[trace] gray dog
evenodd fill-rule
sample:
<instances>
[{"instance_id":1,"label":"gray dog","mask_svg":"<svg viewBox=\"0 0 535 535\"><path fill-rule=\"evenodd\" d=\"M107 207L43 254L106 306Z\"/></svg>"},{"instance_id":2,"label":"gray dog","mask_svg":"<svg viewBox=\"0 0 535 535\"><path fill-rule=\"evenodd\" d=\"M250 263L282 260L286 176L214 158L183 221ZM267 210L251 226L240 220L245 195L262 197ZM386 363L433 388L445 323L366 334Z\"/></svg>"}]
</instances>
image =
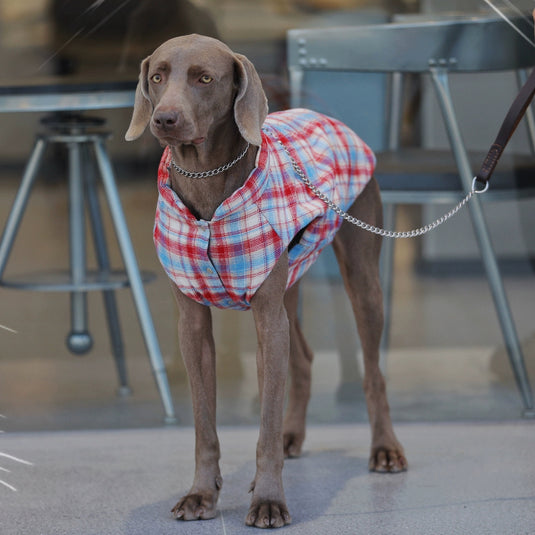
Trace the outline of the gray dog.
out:
<instances>
[{"instance_id":1,"label":"gray dog","mask_svg":"<svg viewBox=\"0 0 535 535\"><path fill-rule=\"evenodd\" d=\"M172 281L179 312L178 326L180 346L190 380L195 424L195 476L190 492L172 509L177 520L213 519L222 482L219 466L220 451L216 428L216 366L210 307L252 309L258 337L257 365L261 407L261 416L255 476L252 485L252 501L245 523L259 527L280 527L291 522L285 499L282 481L283 458L300 456L305 434L306 411L310 393L312 353L304 339L297 317L298 280L326 244L332 241L358 326L365 362L364 385L372 434L369 470L395 473L407 469L407 462L392 427L383 377L379 368L379 346L383 325L382 298L378 272L381 238L348 224L317 196L323 194L353 216L375 225L381 225L382 210L378 186L373 176L374 156L365 144L342 123L307 110L292 110L267 115L267 103L258 75L250 62L217 40L195 34L168 40L142 62L133 115L126 139L135 140L147 126L165 149L158 175L159 196L154 237L159 258ZM286 378L290 370L289 405L283 418ZM305 175L314 189L302 182Z\"/></svg>"}]
</instances>

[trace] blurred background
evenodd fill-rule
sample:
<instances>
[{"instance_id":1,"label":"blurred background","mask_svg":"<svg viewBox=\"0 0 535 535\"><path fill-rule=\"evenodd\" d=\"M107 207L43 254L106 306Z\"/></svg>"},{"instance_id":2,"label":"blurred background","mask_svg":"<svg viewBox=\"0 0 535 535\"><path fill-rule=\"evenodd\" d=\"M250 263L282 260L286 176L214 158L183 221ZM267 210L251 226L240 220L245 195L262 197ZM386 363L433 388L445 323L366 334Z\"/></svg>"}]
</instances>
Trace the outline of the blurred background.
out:
<instances>
[{"instance_id":1,"label":"blurred background","mask_svg":"<svg viewBox=\"0 0 535 535\"><path fill-rule=\"evenodd\" d=\"M79 76L88 79L136 79L140 61L163 41L178 34L199 33L217 37L251 59L261 74L272 111L289 107L285 33L290 29L389 22L396 14L421 14L446 17L495 14L484 0L100 0L0 0L0 85L34 82L52 75ZM522 409L471 229L468 213L464 213L424 238L396 243L390 340L384 359L393 417L396 421L518 419ZM89 295L89 326L95 342L90 354L71 356L65 344L70 315L68 294L31 292L0 288L0 323L18 332L0 331L0 407L5 431L160 426L163 414L129 291L118 292L119 312L126 345L126 358L132 395L117 397L117 379L108 339L100 294ZM156 197L155 179L161 148L148 133L132 144L124 141L131 109L99 111L113 135L108 145L140 267L157 274L146 290L168 372L179 424L192 424L187 381L177 345L175 308L168 282L156 258L151 240ZM304 331L316 355L309 420L316 423L361 421L367 418L361 386L362 376L358 340L351 312L329 250L302 282ZM532 201L515 201L485 208L530 375L535 377L535 290L533 270L535 212ZM5 275L68 265L68 206L65 153L50 151L31 199ZM214 311L219 381L219 423L246 424L258 422L254 327L249 313ZM39 113L4 113L0 118L0 226L5 222L42 117ZM475 97L470 85L455 87L466 144L481 151L490 145L513 95L510 79L498 76L484 93ZM442 148L448 145L444 132L437 127L438 109L422 84L412 88L403 130L407 138L418 138L425 146ZM411 228L441 215L446 209L405 206L398 214L397 228ZM352 125L364 140L383 138L377 126ZM520 128L509 150L528 153L525 134ZM516 0L514 7L529 13L533 0ZM121 267L120 252L112 241L112 264ZM322 112L334 111L327 101ZM484 111L473 110L476 99ZM89 263L95 263L93 251L89 250ZM108 215L106 227L114 235Z\"/></svg>"}]
</instances>

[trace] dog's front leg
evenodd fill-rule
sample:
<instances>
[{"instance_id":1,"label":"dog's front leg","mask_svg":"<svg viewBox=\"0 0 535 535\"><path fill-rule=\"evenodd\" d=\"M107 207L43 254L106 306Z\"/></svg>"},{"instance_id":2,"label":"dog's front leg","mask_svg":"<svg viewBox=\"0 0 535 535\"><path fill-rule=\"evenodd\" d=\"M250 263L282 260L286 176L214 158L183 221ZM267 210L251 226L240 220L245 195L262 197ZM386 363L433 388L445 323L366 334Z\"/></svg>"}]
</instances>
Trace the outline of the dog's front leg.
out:
<instances>
[{"instance_id":1,"label":"dog's front leg","mask_svg":"<svg viewBox=\"0 0 535 535\"><path fill-rule=\"evenodd\" d=\"M214 518L216 514L216 504L222 484L222 480L219 467L220 449L216 429L216 381L215 346L212 334L212 323L210 309L193 301L184 295L175 286L174 290L179 310L178 330L180 347L190 383L195 426L195 474L193 484L188 494L180 499L172 511L176 519L189 520Z\"/></svg>"},{"instance_id":2,"label":"dog's front leg","mask_svg":"<svg viewBox=\"0 0 535 535\"><path fill-rule=\"evenodd\" d=\"M258 342L257 357L258 377L261 405L261 418L259 439L257 445L257 454L256 475L251 487L253 495L250 508L246 520L247 525L264 528L281 527L292 522L286 505L282 481L282 470L284 461L282 427L285 385L288 368L289 346L289 328L288 319L284 305L284 295L288 272L288 263L287 254L283 254L274 269L255 295L251 303L257 332Z\"/></svg>"}]
</instances>

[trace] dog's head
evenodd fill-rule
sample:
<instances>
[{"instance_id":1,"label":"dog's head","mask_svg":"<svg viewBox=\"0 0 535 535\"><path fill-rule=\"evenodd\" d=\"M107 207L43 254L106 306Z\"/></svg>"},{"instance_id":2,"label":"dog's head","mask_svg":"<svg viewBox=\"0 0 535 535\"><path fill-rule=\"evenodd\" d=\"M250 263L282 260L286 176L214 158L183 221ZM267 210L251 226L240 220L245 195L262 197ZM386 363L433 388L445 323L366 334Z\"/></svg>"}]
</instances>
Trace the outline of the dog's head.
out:
<instances>
[{"instance_id":1,"label":"dog's head","mask_svg":"<svg viewBox=\"0 0 535 535\"><path fill-rule=\"evenodd\" d=\"M196 144L202 142L219 123L233 118L243 138L253 145L261 146L261 127L267 114L267 101L258 75L253 65L245 56L233 53L226 45L215 39L194 34L175 38L165 42L142 62L135 98L133 114L125 139L130 141L138 138L149 124L152 134L164 145Z\"/></svg>"}]
</instances>

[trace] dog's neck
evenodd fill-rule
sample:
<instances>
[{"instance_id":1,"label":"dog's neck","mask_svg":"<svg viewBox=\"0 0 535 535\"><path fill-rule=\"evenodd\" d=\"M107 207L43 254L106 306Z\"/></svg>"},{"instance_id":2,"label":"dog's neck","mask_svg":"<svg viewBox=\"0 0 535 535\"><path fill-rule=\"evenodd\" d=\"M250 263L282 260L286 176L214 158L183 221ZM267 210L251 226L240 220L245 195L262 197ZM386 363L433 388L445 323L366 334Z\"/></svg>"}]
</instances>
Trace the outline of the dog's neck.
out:
<instances>
[{"instance_id":1,"label":"dog's neck","mask_svg":"<svg viewBox=\"0 0 535 535\"><path fill-rule=\"evenodd\" d=\"M254 168L258 147L251 145L244 157L228 170L211 177L203 178L190 178L182 174L172 167L170 169L170 182L173 189L194 216L198 219L211 220L218 206L235 191L241 187ZM230 129L220 129L217 135L210 136L202 143L176 146L171 148L172 157L176 164L185 170L196 173L213 170L233 160L247 147L247 142L239 133L237 128Z\"/></svg>"}]
</instances>

